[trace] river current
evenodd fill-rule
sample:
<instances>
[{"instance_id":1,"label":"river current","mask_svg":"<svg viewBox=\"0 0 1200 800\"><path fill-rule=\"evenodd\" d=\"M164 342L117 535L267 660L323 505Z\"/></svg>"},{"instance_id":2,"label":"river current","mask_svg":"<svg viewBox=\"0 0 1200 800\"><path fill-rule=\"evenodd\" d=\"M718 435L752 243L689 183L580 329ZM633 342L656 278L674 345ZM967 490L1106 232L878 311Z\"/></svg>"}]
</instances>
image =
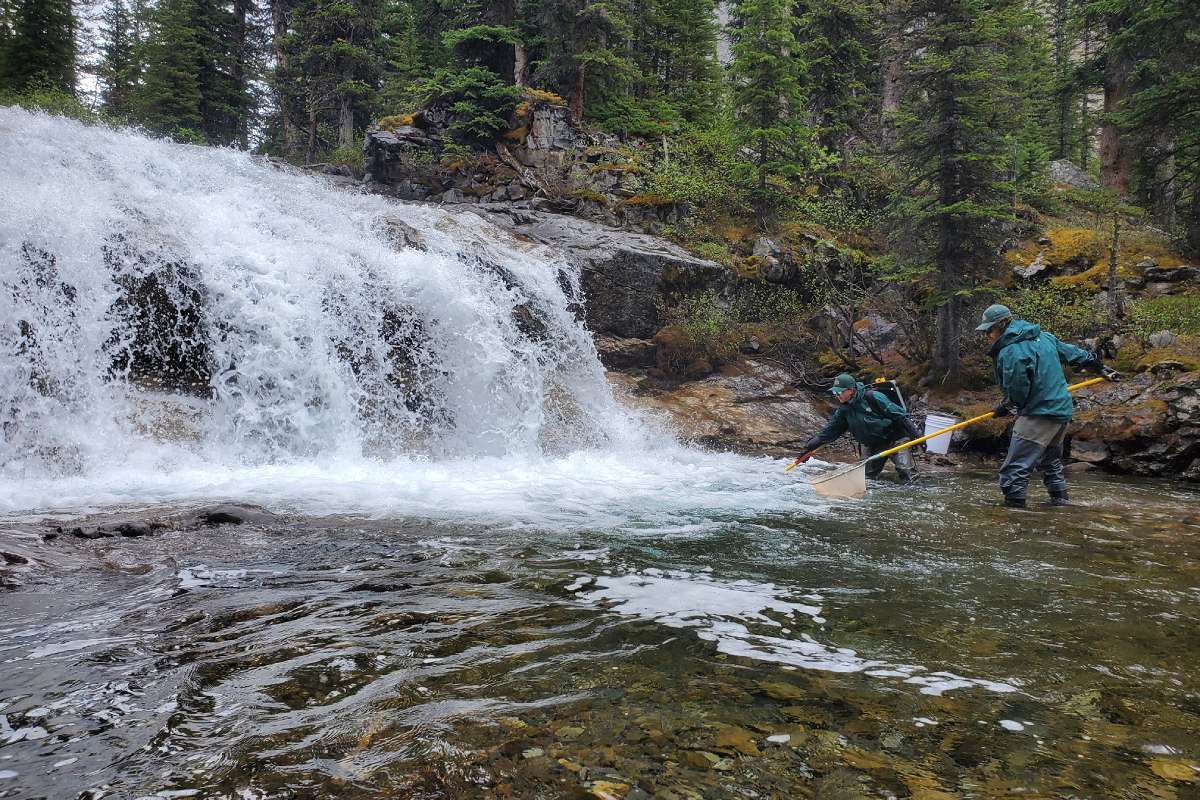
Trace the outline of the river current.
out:
<instances>
[{"instance_id":1,"label":"river current","mask_svg":"<svg viewBox=\"0 0 1200 800\"><path fill-rule=\"evenodd\" d=\"M991 474L931 475L915 488L879 483L864 501L826 502L781 461L709 452L677 444L664 422L626 411L613 395L577 308L583 301L579 271L552 251L512 238L472 215L349 192L231 151L185 146L0 107L0 648L0 798L304 800L322 798L711 798L1196 797L1200 779L1200 577L1194 488L1079 475L1069 509L1002 510ZM153 522L226 501L261 506L273 514L241 525L173 525L136 538L76 538L70 530L118 513Z\"/></svg>"}]
</instances>

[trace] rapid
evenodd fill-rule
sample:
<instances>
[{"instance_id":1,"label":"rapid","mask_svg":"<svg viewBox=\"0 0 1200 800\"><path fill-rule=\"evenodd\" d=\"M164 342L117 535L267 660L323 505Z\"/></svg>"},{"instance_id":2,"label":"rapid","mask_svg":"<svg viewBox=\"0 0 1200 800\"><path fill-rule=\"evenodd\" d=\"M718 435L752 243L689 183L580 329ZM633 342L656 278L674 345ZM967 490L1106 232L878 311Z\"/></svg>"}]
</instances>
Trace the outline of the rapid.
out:
<instances>
[{"instance_id":1,"label":"rapid","mask_svg":"<svg viewBox=\"0 0 1200 800\"><path fill-rule=\"evenodd\" d=\"M665 421L628 411L614 396L577 309L583 300L578 271L550 250L513 238L474 215L361 195L233 151L179 145L5 107L0 110L0 548L8 567L39 566L21 585L0 591L0 798L141 798L728 797L1187 796L1200 781L1200 624L1195 491L1172 484L1088 477L1074 482L1075 507L1015 514L996 508L991 475L932 476L915 490L882 483L863 502L822 502L783 461L710 452L677 443ZM240 526L170 528L147 538L75 539L65 531L95 516L121 514L154 520L229 501L262 506L272 516Z\"/></svg>"}]
</instances>

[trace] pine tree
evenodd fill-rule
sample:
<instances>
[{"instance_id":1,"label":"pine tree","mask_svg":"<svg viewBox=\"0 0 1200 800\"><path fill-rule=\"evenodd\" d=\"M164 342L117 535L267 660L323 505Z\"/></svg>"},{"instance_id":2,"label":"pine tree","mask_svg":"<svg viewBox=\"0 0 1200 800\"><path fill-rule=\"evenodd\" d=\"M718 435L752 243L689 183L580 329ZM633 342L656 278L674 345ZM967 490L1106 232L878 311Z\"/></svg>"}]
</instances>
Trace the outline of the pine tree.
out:
<instances>
[{"instance_id":1,"label":"pine tree","mask_svg":"<svg viewBox=\"0 0 1200 800\"><path fill-rule=\"evenodd\" d=\"M935 276L936 331L932 366L937 380L953 382L959 378L964 305L979 277L997 261L1002 230L997 221L1012 217L1012 186L1009 180L1010 142L1026 125L1029 110L1021 89L1029 65L1022 63L1024 39L1035 35L1039 22L1020 0L919 0L914 10L923 22L917 35L918 54L909 65L906 81L910 89L903 120L899 155L909 173L912 192L897 203L900 219L916 227L915 240L928 245L910 256L917 262L932 262Z\"/></svg>"},{"instance_id":2,"label":"pine tree","mask_svg":"<svg viewBox=\"0 0 1200 800\"><path fill-rule=\"evenodd\" d=\"M1125 20L1125 25L1106 45L1106 58L1111 55L1130 64L1130 93L1126 104L1112 119L1126 141L1136 143L1143 162L1139 171L1140 193L1150 201L1160 222L1173 227L1176 223L1188 253L1200 256L1200 124L1200 57L1196 45L1200 40L1200 18L1187 3L1176 0L1111 0L1105 10Z\"/></svg>"},{"instance_id":3,"label":"pine tree","mask_svg":"<svg viewBox=\"0 0 1200 800\"><path fill-rule=\"evenodd\" d=\"M322 136L323 125L332 123L335 146L343 148L352 147L356 131L364 127L372 96L377 88L382 65L381 55L382 39L380 30L383 9L380 0L303 0L293 10L294 31L289 40L292 86L302 93L307 112L307 128L306 161L315 158Z\"/></svg>"},{"instance_id":4,"label":"pine tree","mask_svg":"<svg viewBox=\"0 0 1200 800\"><path fill-rule=\"evenodd\" d=\"M6 17L11 13L11 22L4 26L3 51L0 55L0 84L10 91L19 92L38 88L52 89L73 95L75 91L76 54L75 43L76 20L69 0L16 0L5 7Z\"/></svg>"},{"instance_id":5,"label":"pine tree","mask_svg":"<svg viewBox=\"0 0 1200 800\"><path fill-rule=\"evenodd\" d=\"M880 49L869 10L862 0L809 0L800 11L797 22L797 38L800 42L800 55L807 68L803 87L819 144L831 153L845 154L848 139L857 130L861 130L871 95L868 87L873 82L875 67L873 55Z\"/></svg>"},{"instance_id":6,"label":"pine tree","mask_svg":"<svg viewBox=\"0 0 1200 800\"><path fill-rule=\"evenodd\" d=\"M128 118L132 110L132 99L140 74L138 47L133 16L123 0L113 0L105 10L102 21L102 61L100 66L101 98L105 111L118 118Z\"/></svg>"},{"instance_id":7,"label":"pine tree","mask_svg":"<svg viewBox=\"0 0 1200 800\"><path fill-rule=\"evenodd\" d=\"M800 92L804 64L796 57L798 46L793 34L793 0L740 0L734 8L737 25L734 33L733 60L730 71L733 84L733 107L739 123L737 137L743 148L752 153L747 163L751 197L759 227L765 227L773 205L789 180L803 172L803 155L808 145L810 134L801 121L805 101Z\"/></svg>"},{"instance_id":8,"label":"pine tree","mask_svg":"<svg viewBox=\"0 0 1200 800\"><path fill-rule=\"evenodd\" d=\"M631 26L624 5L606 0L531 0L524 6L529 26L541 31L538 40L531 43L537 52L533 83L567 97L574 118L581 120L592 112L592 107L627 99L637 66L630 59Z\"/></svg>"},{"instance_id":9,"label":"pine tree","mask_svg":"<svg viewBox=\"0 0 1200 800\"><path fill-rule=\"evenodd\" d=\"M200 71L205 55L196 23L199 12L199 0L159 0L151 15L148 40L145 47L145 66L142 82L137 88L132 101L135 118L150 131L195 141L202 139L202 128Z\"/></svg>"}]
</instances>

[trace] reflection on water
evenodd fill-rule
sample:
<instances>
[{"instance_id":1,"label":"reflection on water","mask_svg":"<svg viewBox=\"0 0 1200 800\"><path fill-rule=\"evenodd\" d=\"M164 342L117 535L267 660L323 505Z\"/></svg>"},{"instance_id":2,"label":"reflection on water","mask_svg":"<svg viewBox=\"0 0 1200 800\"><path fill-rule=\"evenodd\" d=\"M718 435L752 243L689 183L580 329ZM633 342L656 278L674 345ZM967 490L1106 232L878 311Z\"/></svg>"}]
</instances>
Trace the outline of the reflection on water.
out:
<instances>
[{"instance_id":1,"label":"reflection on water","mask_svg":"<svg viewBox=\"0 0 1200 800\"><path fill-rule=\"evenodd\" d=\"M61 548L97 552L96 565L5 593L0 624L0 796L25 798L624 797L1195 797L1200 786L1200 627L1199 535L1193 494L1164 485L1099 479L1075 486L1076 507L1012 512L998 508L989 479L970 476L931 482L915 492L884 485L863 502L805 512L802 508L749 512L648 514L605 527L471 524L299 517L271 526L170 533L144 540L58 541Z\"/></svg>"}]
</instances>

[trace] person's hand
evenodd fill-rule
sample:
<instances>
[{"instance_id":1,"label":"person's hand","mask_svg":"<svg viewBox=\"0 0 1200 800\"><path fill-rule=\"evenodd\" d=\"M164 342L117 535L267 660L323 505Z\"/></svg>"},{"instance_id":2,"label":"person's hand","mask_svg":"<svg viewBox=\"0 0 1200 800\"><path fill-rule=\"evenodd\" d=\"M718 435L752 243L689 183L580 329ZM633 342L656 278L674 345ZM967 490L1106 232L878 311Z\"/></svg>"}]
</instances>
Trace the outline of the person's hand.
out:
<instances>
[{"instance_id":1,"label":"person's hand","mask_svg":"<svg viewBox=\"0 0 1200 800\"><path fill-rule=\"evenodd\" d=\"M1100 374L1105 380L1116 383L1122 381L1122 374L1108 366L1101 364L1099 369Z\"/></svg>"},{"instance_id":2,"label":"person's hand","mask_svg":"<svg viewBox=\"0 0 1200 800\"><path fill-rule=\"evenodd\" d=\"M1011 415L1012 409L1008 402L1004 401L995 408L993 413L995 418L1002 418Z\"/></svg>"}]
</instances>

